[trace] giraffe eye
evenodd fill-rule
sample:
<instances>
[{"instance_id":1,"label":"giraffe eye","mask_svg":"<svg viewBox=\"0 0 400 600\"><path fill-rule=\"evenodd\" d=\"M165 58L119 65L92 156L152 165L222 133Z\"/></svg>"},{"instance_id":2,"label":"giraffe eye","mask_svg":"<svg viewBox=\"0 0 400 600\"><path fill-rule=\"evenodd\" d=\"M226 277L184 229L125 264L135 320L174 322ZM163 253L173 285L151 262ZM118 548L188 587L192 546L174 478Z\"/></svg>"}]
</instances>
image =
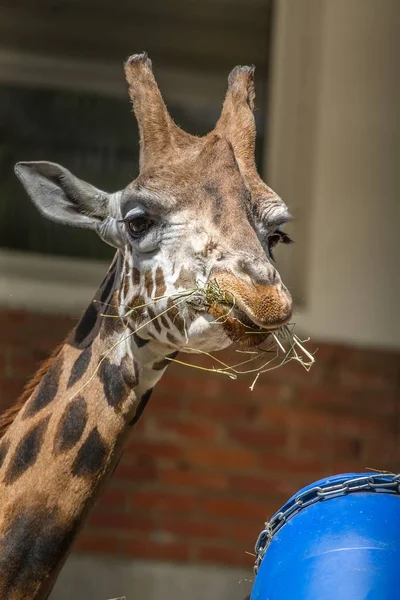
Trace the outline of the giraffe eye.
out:
<instances>
[{"instance_id":1,"label":"giraffe eye","mask_svg":"<svg viewBox=\"0 0 400 600\"><path fill-rule=\"evenodd\" d=\"M139 236L146 232L151 226L154 223L150 219L144 216L138 216L131 219L127 222L130 233L135 237Z\"/></svg>"},{"instance_id":2,"label":"giraffe eye","mask_svg":"<svg viewBox=\"0 0 400 600\"><path fill-rule=\"evenodd\" d=\"M274 233L268 236L267 240L268 248L269 255L272 260L275 260L273 254L272 249L279 243L289 244L294 241L283 231L277 228Z\"/></svg>"}]
</instances>

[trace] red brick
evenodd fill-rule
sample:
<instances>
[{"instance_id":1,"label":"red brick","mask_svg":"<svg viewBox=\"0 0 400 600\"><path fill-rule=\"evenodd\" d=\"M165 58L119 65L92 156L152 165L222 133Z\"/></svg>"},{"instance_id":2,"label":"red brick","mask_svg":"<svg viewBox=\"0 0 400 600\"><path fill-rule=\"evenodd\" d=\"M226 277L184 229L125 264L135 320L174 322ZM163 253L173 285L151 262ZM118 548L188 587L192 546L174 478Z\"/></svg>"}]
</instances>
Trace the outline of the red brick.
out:
<instances>
[{"instance_id":1,"label":"red brick","mask_svg":"<svg viewBox=\"0 0 400 600\"><path fill-rule=\"evenodd\" d=\"M128 445L125 452L130 455L133 455L139 459L144 458L152 458L160 461L165 460L172 460L182 458L183 454L183 448L177 444L165 442L159 442L148 440L138 440L134 438Z\"/></svg>"},{"instance_id":2,"label":"red brick","mask_svg":"<svg viewBox=\"0 0 400 600\"><path fill-rule=\"evenodd\" d=\"M159 475L161 483L172 486L180 486L192 488L200 488L218 490L223 490L228 488L228 480L225 475L194 470L180 469L162 469Z\"/></svg>"},{"instance_id":3,"label":"red brick","mask_svg":"<svg viewBox=\"0 0 400 600\"><path fill-rule=\"evenodd\" d=\"M145 482L157 480L158 476L158 470L154 464L138 463L130 464L125 461L119 464L113 476L113 480L127 480L135 483L140 482Z\"/></svg>"},{"instance_id":4,"label":"red brick","mask_svg":"<svg viewBox=\"0 0 400 600\"><path fill-rule=\"evenodd\" d=\"M11 309L2 308L0 314L0 324L1 328L0 331L3 332L9 328L14 329L19 327L24 328L34 325L40 317L33 313L27 311Z\"/></svg>"},{"instance_id":5,"label":"red brick","mask_svg":"<svg viewBox=\"0 0 400 600\"><path fill-rule=\"evenodd\" d=\"M378 392L356 389L347 389L337 386L324 386L315 387L309 386L303 386L299 388L296 397L296 403L299 408L311 408L317 411L331 413L374 414L394 414L396 403L394 392Z\"/></svg>"},{"instance_id":6,"label":"red brick","mask_svg":"<svg viewBox=\"0 0 400 600\"><path fill-rule=\"evenodd\" d=\"M9 363L10 372L11 372L13 376L18 375L22 375L28 378L29 377L34 375L39 366L38 362L36 358L30 355L27 356L14 354L10 356Z\"/></svg>"},{"instance_id":7,"label":"red brick","mask_svg":"<svg viewBox=\"0 0 400 600\"><path fill-rule=\"evenodd\" d=\"M335 460L330 464L329 471L329 475L342 474L340 473L363 472L367 466L368 467L376 468L376 465L375 463L371 465L366 465L364 459L363 461L353 460L348 459L346 460ZM385 468L384 465L382 468Z\"/></svg>"},{"instance_id":8,"label":"red brick","mask_svg":"<svg viewBox=\"0 0 400 600\"><path fill-rule=\"evenodd\" d=\"M229 423L248 421L253 421L258 414L259 408L257 404L252 401L251 397L243 399L239 402L230 398L225 399L221 398L210 401L204 398L198 399L193 399L187 403L186 409L194 414L214 420Z\"/></svg>"},{"instance_id":9,"label":"red brick","mask_svg":"<svg viewBox=\"0 0 400 600\"><path fill-rule=\"evenodd\" d=\"M359 437L338 437L333 440L333 460L344 460L359 461L363 460L364 450L364 441Z\"/></svg>"},{"instance_id":10,"label":"red brick","mask_svg":"<svg viewBox=\"0 0 400 600\"><path fill-rule=\"evenodd\" d=\"M223 376L216 374L208 373L187 367L174 364L168 370L165 377L166 385L166 389L176 391L185 396L188 395L192 396L201 393L201 395L210 399L219 397L225 384ZM182 360L189 363L195 356L182 355Z\"/></svg>"},{"instance_id":11,"label":"red brick","mask_svg":"<svg viewBox=\"0 0 400 600\"><path fill-rule=\"evenodd\" d=\"M254 564L255 557L250 555L254 552L252 547L246 548L242 547L238 544L237 548L223 546L209 545L200 545L198 552L198 558L200 561L213 564L223 564L231 566L246 566L250 569Z\"/></svg>"},{"instance_id":12,"label":"red brick","mask_svg":"<svg viewBox=\"0 0 400 600\"><path fill-rule=\"evenodd\" d=\"M0 377L3 376L7 376L7 371L6 373L8 362L6 359L6 354L5 352L0 350Z\"/></svg>"},{"instance_id":13,"label":"red brick","mask_svg":"<svg viewBox=\"0 0 400 600\"><path fill-rule=\"evenodd\" d=\"M25 379L20 379L12 378L14 379L6 378L0 378L0 397L2 404L2 409L4 406L3 401L9 405L15 400L19 397L23 390L25 382Z\"/></svg>"},{"instance_id":14,"label":"red brick","mask_svg":"<svg viewBox=\"0 0 400 600\"><path fill-rule=\"evenodd\" d=\"M248 522L244 523L239 520L234 521L229 527L229 539L240 542L242 546L252 551L258 536L264 527L265 521L270 518L272 514L266 515L263 521ZM277 504L275 513L283 505Z\"/></svg>"},{"instance_id":15,"label":"red brick","mask_svg":"<svg viewBox=\"0 0 400 600\"><path fill-rule=\"evenodd\" d=\"M99 506L117 506L122 509L125 507L127 500L127 493L125 490L108 487L103 493L100 500Z\"/></svg>"},{"instance_id":16,"label":"red brick","mask_svg":"<svg viewBox=\"0 0 400 600\"><path fill-rule=\"evenodd\" d=\"M248 500L229 497L216 497L212 498L203 498L201 504L205 514L223 518L235 518L253 521L259 518L262 523L271 512L271 506L268 506L267 502L261 500L258 502Z\"/></svg>"},{"instance_id":17,"label":"red brick","mask_svg":"<svg viewBox=\"0 0 400 600\"><path fill-rule=\"evenodd\" d=\"M168 541L164 543L156 542L152 541L147 538L131 539L122 541L122 546L125 553L131 556L139 558L145 558L153 560L162 560L184 562L188 561L190 556L190 547L188 542L176 542Z\"/></svg>"},{"instance_id":18,"label":"red brick","mask_svg":"<svg viewBox=\"0 0 400 600\"><path fill-rule=\"evenodd\" d=\"M291 485L288 486L287 481L278 477L273 478L267 475L260 476L260 475L234 475L230 477L229 483L229 487L233 492L238 493L245 494L249 497L260 496L263 498L267 498L284 497L290 495L296 491L295 486Z\"/></svg>"},{"instance_id":19,"label":"red brick","mask_svg":"<svg viewBox=\"0 0 400 600\"><path fill-rule=\"evenodd\" d=\"M275 381L271 381L266 373L265 379L259 378L252 392L250 388L253 379L246 380L240 379L236 381L231 381L224 386L229 389L229 395L227 389L222 390L222 394L227 394L229 399L235 398L241 402L249 400L253 403L275 405L289 402L293 394L293 386L286 383L284 379Z\"/></svg>"},{"instance_id":20,"label":"red brick","mask_svg":"<svg viewBox=\"0 0 400 600\"><path fill-rule=\"evenodd\" d=\"M197 498L194 496L155 491L143 491L139 490L132 495L132 503L133 507L144 509L162 511L169 511L179 513L180 511L185 512L197 510Z\"/></svg>"},{"instance_id":21,"label":"red brick","mask_svg":"<svg viewBox=\"0 0 400 600\"><path fill-rule=\"evenodd\" d=\"M283 429L287 427L291 420L291 408L290 410L285 406L278 406L266 403L260 407L257 420L257 424L260 428L260 425L265 424L268 426L282 427Z\"/></svg>"},{"instance_id":22,"label":"red brick","mask_svg":"<svg viewBox=\"0 0 400 600\"><path fill-rule=\"evenodd\" d=\"M341 388L323 385L318 387L306 385L298 388L296 395L296 405L304 409L309 408L319 411L326 411L327 409L331 412L337 412L344 409L351 409L353 405L353 400L357 400L348 391Z\"/></svg>"},{"instance_id":23,"label":"red brick","mask_svg":"<svg viewBox=\"0 0 400 600\"><path fill-rule=\"evenodd\" d=\"M319 476L330 475L327 471L326 458L323 456L312 458L306 458L298 456L294 457L279 455L274 455L271 453L266 453L264 456L260 457L260 464L266 469L273 471L277 471L285 474L285 476L296 474L315 476Z\"/></svg>"},{"instance_id":24,"label":"red brick","mask_svg":"<svg viewBox=\"0 0 400 600\"><path fill-rule=\"evenodd\" d=\"M364 440L364 449L363 462L366 467L370 467L376 469L382 469L398 473L400 460L400 448L397 434L391 436L387 436L383 439L378 437Z\"/></svg>"},{"instance_id":25,"label":"red brick","mask_svg":"<svg viewBox=\"0 0 400 600\"><path fill-rule=\"evenodd\" d=\"M325 366L318 363L318 359L316 354L316 362L308 372L298 361L290 361L280 368L270 371L263 376L273 381L277 380L281 380L288 384L300 384L304 383L316 385L323 381L325 370Z\"/></svg>"},{"instance_id":26,"label":"red brick","mask_svg":"<svg viewBox=\"0 0 400 600\"><path fill-rule=\"evenodd\" d=\"M337 363L338 359L344 361L349 355L349 351L351 351L351 347L343 344L328 344L325 342L312 339L306 345L308 351L313 354L316 360L316 365L320 365L322 363L327 363L330 365L333 363Z\"/></svg>"},{"instance_id":27,"label":"red brick","mask_svg":"<svg viewBox=\"0 0 400 600\"><path fill-rule=\"evenodd\" d=\"M360 409L361 412L373 415L387 415L396 418L397 414L397 405L398 401L397 399L400 394L400 387L390 392L384 393L386 392L360 392L363 398L362 405Z\"/></svg>"},{"instance_id":28,"label":"red brick","mask_svg":"<svg viewBox=\"0 0 400 600\"><path fill-rule=\"evenodd\" d=\"M85 530L78 538L75 542L73 547L74 551L86 553L117 554L119 553L120 547L119 539L111 534L107 535L90 533Z\"/></svg>"},{"instance_id":29,"label":"red brick","mask_svg":"<svg viewBox=\"0 0 400 600\"><path fill-rule=\"evenodd\" d=\"M378 352L373 361L365 364L352 364L346 363L341 365L337 375L338 382L343 386L358 389L370 391L389 391L393 390L397 382L397 375L400 364L400 358L395 362L386 362L381 360L377 365L375 361L378 360Z\"/></svg>"},{"instance_id":30,"label":"red brick","mask_svg":"<svg viewBox=\"0 0 400 600\"><path fill-rule=\"evenodd\" d=\"M265 406L260 409L259 422L268 425L281 423L282 428L294 427L299 429L310 430L317 428L321 428L325 429L331 427L332 423L332 416L328 413L321 411L307 409L301 406L297 407L275 407Z\"/></svg>"},{"instance_id":31,"label":"red brick","mask_svg":"<svg viewBox=\"0 0 400 600\"><path fill-rule=\"evenodd\" d=\"M253 452L237 449L214 447L191 448L187 449L185 453L185 461L189 464L204 467L224 468L228 470L243 469L243 468L252 467L257 465L257 455Z\"/></svg>"},{"instance_id":32,"label":"red brick","mask_svg":"<svg viewBox=\"0 0 400 600\"><path fill-rule=\"evenodd\" d=\"M106 529L114 529L120 532L131 531L151 531L155 526L155 522L153 517L145 515L106 513L100 511L96 511L89 516L88 523L91 528Z\"/></svg>"},{"instance_id":33,"label":"red brick","mask_svg":"<svg viewBox=\"0 0 400 600\"><path fill-rule=\"evenodd\" d=\"M176 365L171 365L168 369L163 379L165 384L163 387L163 389L157 392L166 396L170 395L172 396L176 395L185 397L191 395L193 392L194 383L192 377L192 372L187 373L187 372L183 375L176 371Z\"/></svg>"},{"instance_id":34,"label":"red brick","mask_svg":"<svg viewBox=\"0 0 400 600\"><path fill-rule=\"evenodd\" d=\"M217 426L211 423L203 423L196 421L186 419L184 420L179 420L172 418L168 419L159 417L154 420L154 428L159 437L182 440L202 440L206 441L215 439L218 434L218 430Z\"/></svg>"},{"instance_id":35,"label":"red brick","mask_svg":"<svg viewBox=\"0 0 400 600\"><path fill-rule=\"evenodd\" d=\"M20 322L16 323L11 322L3 323L0 318L0 323L1 339L8 344L15 345L23 349L28 340L34 340L34 344L35 348L50 350L54 346L61 342L69 329L62 330L61 333L52 321L48 322L44 321L42 325L37 319L33 321L31 325Z\"/></svg>"},{"instance_id":36,"label":"red brick","mask_svg":"<svg viewBox=\"0 0 400 600\"><path fill-rule=\"evenodd\" d=\"M156 388L150 399L148 406L146 408L146 415L153 414L157 415L165 413L175 412L179 411L183 403L183 398L180 391L176 390L167 390L163 387L165 383L163 379L161 386L162 389Z\"/></svg>"},{"instance_id":37,"label":"red brick","mask_svg":"<svg viewBox=\"0 0 400 600\"><path fill-rule=\"evenodd\" d=\"M347 414L343 415L334 415L333 420L334 428L336 435L363 436L367 437L385 434L395 433L397 430L397 424L391 417L379 416L365 416L361 415L357 416Z\"/></svg>"},{"instance_id":38,"label":"red brick","mask_svg":"<svg viewBox=\"0 0 400 600\"><path fill-rule=\"evenodd\" d=\"M219 521L215 521L200 519L192 519L185 517L174 518L169 516L164 516L158 522L158 526L160 530L182 537L186 539L189 537L203 539L201 538L225 539L228 533L226 524Z\"/></svg>"},{"instance_id":39,"label":"red brick","mask_svg":"<svg viewBox=\"0 0 400 600\"><path fill-rule=\"evenodd\" d=\"M316 432L310 431L304 433L300 430L295 432L295 441L294 441L296 449L301 456L306 456L310 457L317 456L332 456L333 437L331 432L317 431Z\"/></svg>"},{"instance_id":40,"label":"red brick","mask_svg":"<svg viewBox=\"0 0 400 600\"><path fill-rule=\"evenodd\" d=\"M232 427L228 429L228 434L231 439L241 443L245 447L251 446L254 447L267 447L271 446L278 447L286 447L288 440L288 431L269 428L258 429L253 427Z\"/></svg>"}]
</instances>

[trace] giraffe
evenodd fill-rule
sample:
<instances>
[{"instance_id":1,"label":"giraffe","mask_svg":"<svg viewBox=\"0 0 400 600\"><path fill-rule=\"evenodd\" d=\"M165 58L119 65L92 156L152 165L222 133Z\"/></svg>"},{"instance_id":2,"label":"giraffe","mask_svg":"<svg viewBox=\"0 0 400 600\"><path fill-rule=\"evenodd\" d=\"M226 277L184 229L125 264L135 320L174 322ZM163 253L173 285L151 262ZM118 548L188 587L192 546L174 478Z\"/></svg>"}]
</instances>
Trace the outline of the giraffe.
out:
<instances>
[{"instance_id":1,"label":"giraffe","mask_svg":"<svg viewBox=\"0 0 400 600\"><path fill-rule=\"evenodd\" d=\"M289 321L293 302L272 261L272 248L279 242L288 243L289 239L281 228L290 219L286 204L260 178L255 167L254 67L237 67L231 72L221 114L213 131L200 138L182 131L170 117L154 77L150 60L145 53L131 56L125 63L125 74L140 136L140 175L123 190L109 194L81 180L60 165L45 161L16 163L15 172L34 204L46 217L65 224L93 230L116 250L110 269L80 321L27 386L22 396L0 420L0 597L4 600L47 599L74 539L117 464L130 433L140 417L158 380L178 351L221 350L234 342L249 346L266 339L271 330ZM200 283L215 281L235 299L234 306L221 302L208 303L189 292Z\"/></svg>"}]
</instances>

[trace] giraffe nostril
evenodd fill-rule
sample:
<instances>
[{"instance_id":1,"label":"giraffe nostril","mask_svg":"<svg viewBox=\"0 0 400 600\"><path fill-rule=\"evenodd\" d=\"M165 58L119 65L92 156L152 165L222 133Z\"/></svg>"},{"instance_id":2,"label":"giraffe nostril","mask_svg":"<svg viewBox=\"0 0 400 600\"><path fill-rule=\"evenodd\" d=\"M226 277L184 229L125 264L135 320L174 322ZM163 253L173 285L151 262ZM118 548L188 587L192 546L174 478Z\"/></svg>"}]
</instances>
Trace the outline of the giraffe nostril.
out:
<instances>
[{"instance_id":1,"label":"giraffe nostril","mask_svg":"<svg viewBox=\"0 0 400 600\"><path fill-rule=\"evenodd\" d=\"M275 285L279 288L281 281L280 276L276 268L268 262L253 260L255 261L242 261L239 263L239 267L242 274L247 275L250 279L253 285Z\"/></svg>"}]
</instances>

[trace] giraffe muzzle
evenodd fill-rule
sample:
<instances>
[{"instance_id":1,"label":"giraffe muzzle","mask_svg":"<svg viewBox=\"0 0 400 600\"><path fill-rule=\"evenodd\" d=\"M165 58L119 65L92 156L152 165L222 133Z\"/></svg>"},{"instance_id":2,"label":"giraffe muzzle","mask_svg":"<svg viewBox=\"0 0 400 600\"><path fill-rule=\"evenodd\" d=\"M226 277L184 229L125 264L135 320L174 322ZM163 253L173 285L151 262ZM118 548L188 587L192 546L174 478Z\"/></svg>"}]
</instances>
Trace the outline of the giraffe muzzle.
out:
<instances>
[{"instance_id":1,"label":"giraffe muzzle","mask_svg":"<svg viewBox=\"0 0 400 600\"><path fill-rule=\"evenodd\" d=\"M240 321L243 314L243 323L245 326L254 325L262 329L273 330L289 322L292 315L292 299L290 294L280 280L270 285L250 283L238 278L231 273L225 272L214 276L220 288L231 295L234 300L232 312Z\"/></svg>"}]
</instances>

